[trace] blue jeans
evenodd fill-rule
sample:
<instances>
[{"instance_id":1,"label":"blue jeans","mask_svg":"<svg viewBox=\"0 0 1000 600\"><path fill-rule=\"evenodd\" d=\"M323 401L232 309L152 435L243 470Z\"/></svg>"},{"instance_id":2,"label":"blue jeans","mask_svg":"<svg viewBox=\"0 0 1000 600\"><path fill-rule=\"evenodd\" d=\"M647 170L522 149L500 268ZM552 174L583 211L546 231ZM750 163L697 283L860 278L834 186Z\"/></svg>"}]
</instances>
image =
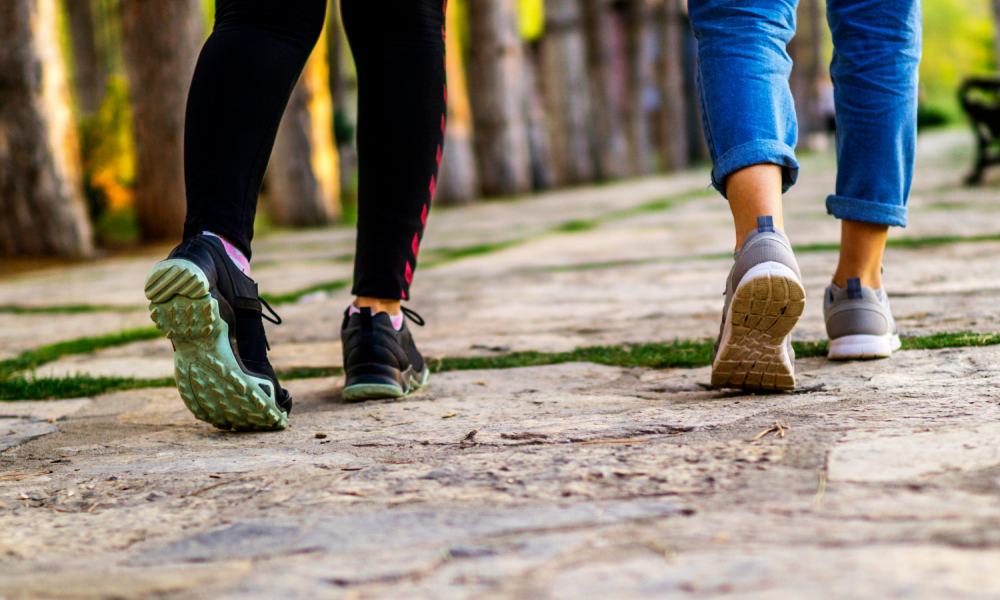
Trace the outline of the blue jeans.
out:
<instances>
[{"instance_id":1,"label":"blue jeans","mask_svg":"<svg viewBox=\"0 0 1000 600\"><path fill-rule=\"evenodd\" d=\"M835 93L838 172L835 193L827 198L827 211L836 218L905 227L915 148L918 71L921 49L921 0L827 0L827 15L835 49L830 69ZM794 34L797 0L688 0L690 19L698 44L699 69L697 82L705 132L713 162L712 183L725 197L725 181L729 174L751 165L769 163L783 167L783 191L794 185L799 171L794 149L797 139L797 121L788 79L793 64L785 49Z\"/></svg>"}]
</instances>

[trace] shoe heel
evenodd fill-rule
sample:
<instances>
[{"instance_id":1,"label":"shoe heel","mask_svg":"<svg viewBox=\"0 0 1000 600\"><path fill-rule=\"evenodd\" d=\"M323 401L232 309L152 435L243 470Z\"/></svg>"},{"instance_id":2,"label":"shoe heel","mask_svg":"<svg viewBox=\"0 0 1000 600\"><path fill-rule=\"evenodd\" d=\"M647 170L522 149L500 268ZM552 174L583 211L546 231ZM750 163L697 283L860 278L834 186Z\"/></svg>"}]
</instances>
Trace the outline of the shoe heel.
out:
<instances>
[{"instance_id":1,"label":"shoe heel","mask_svg":"<svg viewBox=\"0 0 1000 600\"><path fill-rule=\"evenodd\" d=\"M887 358L891 357L892 353L900 348L901 344L898 335L893 334L881 335L869 335L858 334L843 337L829 342L828 359L833 360L865 360Z\"/></svg>"},{"instance_id":2,"label":"shoe heel","mask_svg":"<svg viewBox=\"0 0 1000 600\"><path fill-rule=\"evenodd\" d=\"M386 365L376 363L353 365L344 375L348 383L343 390L343 399L350 402L378 399L404 398L409 392L409 386L404 387L406 380L402 373L396 368Z\"/></svg>"},{"instance_id":3,"label":"shoe heel","mask_svg":"<svg viewBox=\"0 0 1000 600\"><path fill-rule=\"evenodd\" d=\"M177 295L185 296L191 298L199 298L209 295L210 287L207 278L200 268L190 261L178 259L169 259L156 264L148 275L145 286L145 294L148 300L154 303L162 303Z\"/></svg>"},{"instance_id":4,"label":"shoe heel","mask_svg":"<svg viewBox=\"0 0 1000 600\"><path fill-rule=\"evenodd\" d=\"M276 406L275 391L269 380L253 377L243 372L230 344L228 326L219 313L218 301L209 294L210 288L205 274L193 263L183 260L167 260L156 265L148 276L145 291L149 300L150 318L174 345L175 379L178 391L185 404L195 417L220 429L255 430L284 429L288 423L288 416Z\"/></svg>"},{"instance_id":5,"label":"shoe heel","mask_svg":"<svg viewBox=\"0 0 1000 600\"><path fill-rule=\"evenodd\" d=\"M727 387L768 390L791 390L795 387L793 357L787 351L786 339L803 313L805 305L805 290L790 268L777 263L764 263L752 269L745 275L733 298L722 343L712 371L712 386L722 388Z\"/></svg>"}]
</instances>

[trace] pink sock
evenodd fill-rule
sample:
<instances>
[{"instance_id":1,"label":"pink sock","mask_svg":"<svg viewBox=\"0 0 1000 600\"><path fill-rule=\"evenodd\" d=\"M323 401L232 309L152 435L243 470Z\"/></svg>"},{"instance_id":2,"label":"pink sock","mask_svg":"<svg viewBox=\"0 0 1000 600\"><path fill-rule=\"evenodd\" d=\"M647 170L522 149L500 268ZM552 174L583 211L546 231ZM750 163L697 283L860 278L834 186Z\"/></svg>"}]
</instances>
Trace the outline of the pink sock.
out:
<instances>
[{"instance_id":1,"label":"pink sock","mask_svg":"<svg viewBox=\"0 0 1000 600\"><path fill-rule=\"evenodd\" d=\"M404 315L401 313L397 315L389 315L393 328L399 331L402 329L404 320ZM360 310L352 303L349 308L349 315L360 314Z\"/></svg>"},{"instance_id":2,"label":"pink sock","mask_svg":"<svg viewBox=\"0 0 1000 600\"><path fill-rule=\"evenodd\" d=\"M224 245L228 256L244 275L250 276L250 268L249 261L243 253L239 249L232 245L226 240L217 234L207 231L203 231L202 234L215 237L221 240Z\"/></svg>"}]
</instances>

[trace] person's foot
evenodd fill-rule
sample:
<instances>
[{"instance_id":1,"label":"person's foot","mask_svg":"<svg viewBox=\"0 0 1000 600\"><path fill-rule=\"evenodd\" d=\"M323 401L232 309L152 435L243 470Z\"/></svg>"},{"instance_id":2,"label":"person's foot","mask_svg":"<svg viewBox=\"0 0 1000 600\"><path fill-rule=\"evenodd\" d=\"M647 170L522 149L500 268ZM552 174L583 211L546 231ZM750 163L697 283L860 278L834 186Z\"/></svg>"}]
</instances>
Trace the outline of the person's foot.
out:
<instances>
[{"instance_id":1,"label":"person's foot","mask_svg":"<svg viewBox=\"0 0 1000 600\"><path fill-rule=\"evenodd\" d=\"M829 341L828 358L836 360L886 358L901 346L896 324L892 316L887 295L883 289L874 290L870 287L862 287L859 279L848 279L846 289L831 283L824 294L824 314Z\"/></svg>"},{"instance_id":2,"label":"person's foot","mask_svg":"<svg viewBox=\"0 0 1000 600\"><path fill-rule=\"evenodd\" d=\"M370 308L365 307L352 314L350 308L346 311L341 332L346 380L342 398L349 401L405 397L411 390L418 389L426 384L429 376L429 370L422 356L416 347L405 321L399 330L395 328L389 315L383 311L373 315ZM422 319L410 310L403 307L404 314L423 326Z\"/></svg>"},{"instance_id":3,"label":"person's foot","mask_svg":"<svg viewBox=\"0 0 1000 600\"><path fill-rule=\"evenodd\" d=\"M287 427L292 398L280 385L266 355L268 346L262 321L263 314L256 283L241 272L228 256L221 240L213 236L200 235L183 242L171 252L167 259L156 264L148 276L145 287L151 318L173 343L176 381L181 397L195 417L220 429L255 430L280 429Z\"/></svg>"},{"instance_id":4,"label":"person's foot","mask_svg":"<svg viewBox=\"0 0 1000 600\"><path fill-rule=\"evenodd\" d=\"M781 231L774 228L769 217L759 217L758 229L748 234L740 250L735 253L735 263L727 280L726 297L720 334L713 351L711 384L715 387L760 390L794 390L794 351L791 344L790 333L804 310L805 292L801 282L801 275L789 241Z\"/></svg>"}]
</instances>

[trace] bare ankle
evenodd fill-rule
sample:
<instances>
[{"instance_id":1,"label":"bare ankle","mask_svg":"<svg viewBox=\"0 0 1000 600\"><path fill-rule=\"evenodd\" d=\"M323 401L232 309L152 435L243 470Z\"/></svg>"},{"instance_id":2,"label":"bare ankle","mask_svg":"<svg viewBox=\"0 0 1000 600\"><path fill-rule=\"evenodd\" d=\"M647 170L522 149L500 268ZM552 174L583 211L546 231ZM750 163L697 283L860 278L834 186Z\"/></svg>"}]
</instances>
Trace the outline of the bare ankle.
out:
<instances>
[{"instance_id":1,"label":"bare ankle","mask_svg":"<svg viewBox=\"0 0 1000 600\"><path fill-rule=\"evenodd\" d=\"M371 308L373 315L381 312L385 312L390 315L397 315L401 313L401 305L400 300L381 299L368 297L356 297L353 304L358 308L363 308L367 307Z\"/></svg>"},{"instance_id":2,"label":"bare ankle","mask_svg":"<svg viewBox=\"0 0 1000 600\"><path fill-rule=\"evenodd\" d=\"M881 275L883 254L887 238L888 226L845 220L842 224L842 232L839 262L832 282L840 287L847 287L847 279L860 278L862 286L878 289L883 285Z\"/></svg>"},{"instance_id":3,"label":"bare ankle","mask_svg":"<svg viewBox=\"0 0 1000 600\"><path fill-rule=\"evenodd\" d=\"M760 164L744 168L728 176L726 180L726 190L734 220L736 232L736 250L742 247L745 238L749 233L758 228L758 217L767 216L773 217L773 227L783 230L781 186L782 182L781 166L772 164Z\"/></svg>"}]
</instances>

